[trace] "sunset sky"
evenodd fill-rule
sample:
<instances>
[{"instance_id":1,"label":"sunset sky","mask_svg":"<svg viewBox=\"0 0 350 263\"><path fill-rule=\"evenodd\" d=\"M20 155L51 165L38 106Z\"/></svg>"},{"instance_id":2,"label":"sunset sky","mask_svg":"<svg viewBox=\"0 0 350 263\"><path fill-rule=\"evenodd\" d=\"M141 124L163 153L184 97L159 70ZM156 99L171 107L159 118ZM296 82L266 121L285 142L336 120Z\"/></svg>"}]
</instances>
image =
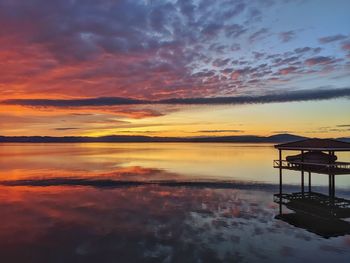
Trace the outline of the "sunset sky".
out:
<instances>
[{"instance_id":1,"label":"sunset sky","mask_svg":"<svg viewBox=\"0 0 350 263\"><path fill-rule=\"evenodd\" d=\"M0 0L0 135L12 136L23 135L77 136L128 135L175 136L272 135L278 133L290 133L314 137L335 137L350 136L350 0L340 0L162 0Z\"/></svg>"}]
</instances>

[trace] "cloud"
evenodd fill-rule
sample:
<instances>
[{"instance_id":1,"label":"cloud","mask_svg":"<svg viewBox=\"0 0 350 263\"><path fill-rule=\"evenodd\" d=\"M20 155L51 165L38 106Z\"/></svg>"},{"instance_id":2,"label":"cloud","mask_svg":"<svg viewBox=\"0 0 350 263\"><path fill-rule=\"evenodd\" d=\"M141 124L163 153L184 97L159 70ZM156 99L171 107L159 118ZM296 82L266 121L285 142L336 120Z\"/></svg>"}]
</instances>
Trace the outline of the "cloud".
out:
<instances>
[{"instance_id":1,"label":"cloud","mask_svg":"<svg viewBox=\"0 0 350 263\"><path fill-rule=\"evenodd\" d=\"M231 25L225 26L225 33L227 37L237 38L241 35L247 31L248 30L241 25L237 24L233 24Z\"/></svg>"},{"instance_id":2,"label":"cloud","mask_svg":"<svg viewBox=\"0 0 350 263\"><path fill-rule=\"evenodd\" d=\"M215 59L217 60L213 61L213 66L217 67L221 67L227 65L230 61L230 59Z\"/></svg>"},{"instance_id":3,"label":"cloud","mask_svg":"<svg viewBox=\"0 0 350 263\"><path fill-rule=\"evenodd\" d=\"M323 44L337 41L343 40L347 38L347 36L340 34L336 34L338 35L333 35L320 38L319 37L319 42Z\"/></svg>"},{"instance_id":4,"label":"cloud","mask_svg":"<svg viewBox=\"0 0 350 263\"><path fill-rule=\"evenodd\" d=\"M289 67L280 69L279 72L280 75L287 75L295 72L297 69L296 67L291 66Z\"/></svg>"},{"instance_id":5,"label":"cloud","mask_svg":"<svg viewBox=\"0 0 350 263\"><path fill-rule=\"evenodd\" d=\"M11 99L2 101L1 103L7 105L16 105L34 107L55 107L59 108L63 107L85 107L90 106L94 107L107 106L132 105L139 104L143 104L146 102L144 101L137 100L125 98L105 97L107 98L100 98L78 99L47 99Z\"/></svg>"},{"instance_id":6,"label":"cloud","mask_svg":"<svg viewBox=\"0 0 350 263\"><path fill-rule=\"evenodd\" d=\"M316 56L318 57L313 57L306 60L305 61L306 64L310 66L317 65L322 65L334 63L337 61L332 57L320 56Z\"/></svg>"},{"instance_id":7,"label":"cloud","mask_svg":"<svg viewBox=\"0 0 350 263\"><path fill-rule=\"evenodd\" d=\"M61 128L56 128L53 130L60 131L64 131L73 130L77 130L81 128L69 127L63 127Z\"/></svg>"},{"instance_id":8,"label":"cloud","mask_svg":"<svg viewBox=\"0 0 350 263\"><path fill-rule=\"evenodd\" d=\"M242 13L245 9L246 8L246 4L242 2L238 2L238 3L224 13L224 17L227 19L237 16L237 15Z\"/></svg>"},{"instance_id":9,"label":"cloud","mask_svg":"<svg viewBox=\"0 0 350 263\"><path fill-rule=\"evenodd\" d=\"M250 42L254 42L259 39L263 38L269 31L267 28L263 28L259 30L250 35L249 38Z\"/></svg>"},{"instance_id":10,"label":"cloud","mask_svg":"<svg viewBox=\"0 0 350 263\"><path fill-rule=\"evenodd\" d=\"M229 129L225 130L200 130L195 132L200 133L228 133L226 132L233 133L239 133L244 131L242 130L236 130L232 129Z\"/></svg>"},{"instance_id":11,"label":"cloud","mask_svg":"<svg viewBox=\"0 0 350 263\"><path fill-rule=\"evenodd\" d=\"M285 102L302 101L323 100L335 98L340 98L344 97L349 98L350 94L350 88L344 88L342 89L326 89L304 90L273 94L258 96L248 96L226 97L204 98L199 98L171 99L158 101L157 103L174 104L189 104L187 105L196 104L260 104L264 103Z\"/></svg>"},{"instance_id":12,"label":"cloud","mask_svg":"<svg viewBox=\"0 0 350 263\"><path fill-rule=\"evenodd\" d=\"M350 95L350 88L321 88L319 89L291 91L280 93L275 93L258 96L246 96L224 97L204 97L182 98L178 98L154 100L142 100L126 98L119 98L107 97L83 99L73 99L69 100L59 99L55 100L51 99L10 99L1 101L1 104L6 105L16 105L34 107L80 107L93 106L95 107L133 105L194 105L217 104L254 104L280 102L304 101L321 100L340 98L348 98Z\"/></svg>"},{"instance_id":13,"label":"cloud","mask_svg":"<svg viewBox=\"0 0 350 263\"><path fill-rule=\"evenodd\" d=\"M286 88L302 76L296 74L294 79L284 77L288 70L297 67L299 72L306 71L299 65L292 64L307 60L307 64L327 63L324 59L309 57L324 51L319 47L308 47L301 40L282 45L273 32L278 32L271 21L278 21L279 16L263 17L267 20L262 24L263 15L277 1L210 1L206 0L190 1L154 0L150 1L110 0L89 1L75 0L26 0L0 1L0 98L32 97L37 98L76 98L82 96L93 98L106 97L104 103L108 105L133 105L143 102L133 101L117 101L117 98L135 98L148 100L187 97L199 97L232 96L238 93L264 93L270 90ZM334 69L329 71L325 79L346 63L338 59L347 56L340 51L333 59ZM281 40L286 42L298 37L295 33L297 29L291 28L278 34ZM288 10L291 1L283 1L281 11ZM309 74L318 74L322 69L315 67ZM79 101L72 104L85 103L91 107L92 101ZM113 102L107 103L108 98L113 98ZM98 100L98 108L102 102Z\"/></svg>"},{"instance_id":14,"label":"cloud","mask_svg":"<svg viewBox=\"0 0 350 263\"><path fill-rule=\"evenodd\" d=\"M302 48L297 48L293 51L298 54L303 54L309 52L318 53L323 49L319 47L315 48L308 47L304 47Z\"/></svg>"},{"instance_id":15,"label":"cloud","mask_svg":"<svg viewBox=\"0 0 350 263\"><path fill-rule=\"evenodd\" d=\"M286 32L281 32L279 35L280 38L282 42L288 42L294 38L295 38L295 32L293 31L284 31Z\"/></svg>"},{"instance_id":16,"label":"cloud","mask_svg":"<svg viewBox=\"0 0 350 263\"><path fill-rule=\"evenodd\" d=\"M13 105L31 106L38 107L80 107L93 106L91 107L98 106L111 106L124 105L147 104L146 101L126 98L110 97L103 97L101 98L77 99L56 99L58 100L52 99L12 99L3 101L4 104Z\"/></svg>"},{"instance_id":17,"label":"cloud","mask_svg":"<svg viewBox=\"0 0 350 263\"><path fill-rule=\"evenodd\" d=\"M346 51L350 51L350 42L346 42L342 44L342 49Z\"/></svg>"}]
</instances>

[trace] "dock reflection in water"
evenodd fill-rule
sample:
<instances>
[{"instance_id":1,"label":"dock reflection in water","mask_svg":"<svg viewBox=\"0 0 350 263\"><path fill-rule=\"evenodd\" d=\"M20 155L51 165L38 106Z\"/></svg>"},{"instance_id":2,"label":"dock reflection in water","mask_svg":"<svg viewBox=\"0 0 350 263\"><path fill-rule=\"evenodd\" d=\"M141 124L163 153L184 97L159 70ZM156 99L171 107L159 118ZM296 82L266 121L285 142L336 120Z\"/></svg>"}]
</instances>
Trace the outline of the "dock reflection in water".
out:
<instances>
[{"instance_id":1,"label":"dock reflection in water","mask_svg":"<svg viewBox=\"0 0 350 263\"><path fill-rule=\"evenodd\" d=\"M346 218L350 218L350 201L342 198L329 198L329 196L318 193L303 193L284 194L280 195L276 193L274 201L282 206L285 205L290 210L295 213L291 213L283 214L281 206L279 214L274 218L282 220L294 226L302 228L326 238L340 236L350 234L350 223L341 219Z\"/></svg>"}]
</instances>

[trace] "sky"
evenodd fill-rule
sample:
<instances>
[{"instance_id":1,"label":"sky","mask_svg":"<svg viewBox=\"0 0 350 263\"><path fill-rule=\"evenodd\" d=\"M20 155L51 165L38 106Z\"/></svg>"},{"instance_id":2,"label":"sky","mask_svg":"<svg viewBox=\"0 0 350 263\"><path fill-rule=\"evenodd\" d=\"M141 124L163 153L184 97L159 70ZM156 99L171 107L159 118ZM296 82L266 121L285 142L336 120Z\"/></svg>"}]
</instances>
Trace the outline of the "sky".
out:
<instances>
[{"instance_id":1,"label":"sky","mask_svg":"<svg viewBox=\"0 0 350 263\"><path fill-rule=\"evenodd\" d=\"M290 133L312 137L337 137L350 136L350 0L217 0L25 0L0 0L0 135L11 136L33 135L64 136L142 135L153 136L191 136L258 135L267 136L279 133Z\"/></svg>"}]
</instances>

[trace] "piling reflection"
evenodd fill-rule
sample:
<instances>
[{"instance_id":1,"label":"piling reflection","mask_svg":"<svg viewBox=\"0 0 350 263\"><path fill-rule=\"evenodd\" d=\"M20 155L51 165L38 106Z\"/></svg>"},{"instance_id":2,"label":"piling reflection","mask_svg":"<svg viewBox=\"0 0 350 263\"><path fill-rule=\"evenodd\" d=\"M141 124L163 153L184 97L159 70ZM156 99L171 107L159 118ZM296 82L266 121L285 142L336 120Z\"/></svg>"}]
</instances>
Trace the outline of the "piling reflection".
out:
<instances>
[{"instance_id":1,"label":"piling reflection","mask_svg":"<svg viewBox=\"0 0 350 263\"><path fill-rule=\"evenodd\" d=\"M340 236L350 234L350 223L341 219L350 217L350 201L342 198L336 198L338 197L330 198L329 196L318 193L311 192L305 193L281 194L276 194L274 197L275 202L280 205L280 209L279 214L274 218L282 220L294 226L302 228L326 238ZM282 211L282 205L283 205L290 210L294 212L285 214Z\"/></svg>"}]
</instances>

